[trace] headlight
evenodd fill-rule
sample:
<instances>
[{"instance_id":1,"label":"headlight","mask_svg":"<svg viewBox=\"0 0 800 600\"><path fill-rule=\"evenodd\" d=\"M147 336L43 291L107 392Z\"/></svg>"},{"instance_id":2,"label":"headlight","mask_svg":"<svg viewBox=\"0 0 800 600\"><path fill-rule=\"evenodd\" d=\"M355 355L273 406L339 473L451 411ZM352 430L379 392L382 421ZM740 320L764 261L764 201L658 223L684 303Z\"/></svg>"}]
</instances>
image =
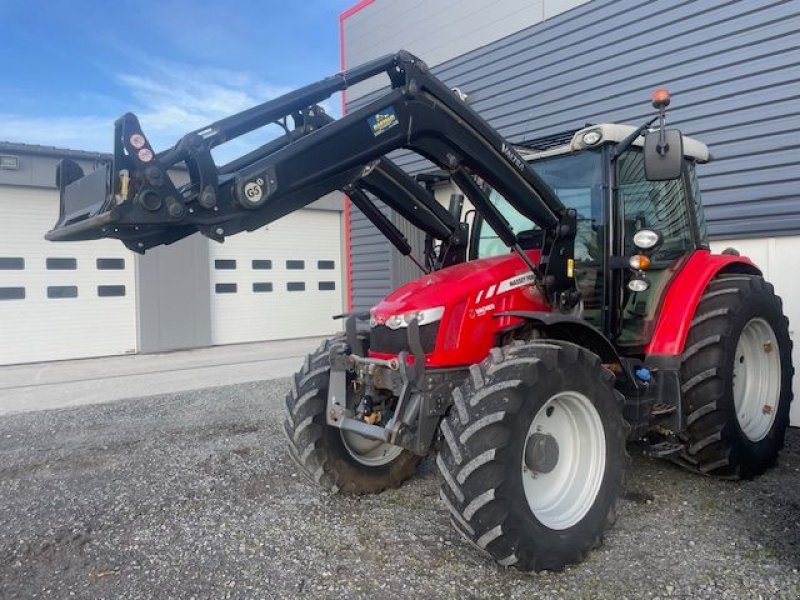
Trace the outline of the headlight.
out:
<instances>
[{"instance_id":1,"label":"headlight","mask_svg":"<svg viewBox=\"0 0 800 600\"><path fill-rule=\"evenodd\" d=\"M440 321L444 313L444 306L427 309L417 311L413 311L398 315L392 315L386 319L385 324L388 328L395 330L401 328L406 328L416 318L420 326Z\"/></svg>"},{"instance_id":2,"label":"headlight","mask_svg":"<svg viewBox=\"0 0 800 600\"><path fill-rule=\"evenodd\" d=\"M602 132L599 130L591 130L582 135L582 141L585 145L589 146L594 145L601 141L602 137Z\"/></svg>"},{"instance_id":3,"label":"headlight","mask_svg":"<svg viewBox=\"0 0 800 600\"><path fill-rule=\"evenodd\" d=\"M649 287L649 283L644 277L638 278L639 277L631 279L628 283L628 288L632 291L638 293L646 291Z\"/></svg>"},{"instance_id":4,"label":"headlight","mask_svg":"<svg viewBox=\"0 0 800 600\"><path fill-rule=\"evenodd\" d=\"M386 321L385 325L391 329L397 329L404 326L405 324L401 315L391 315Z\"/></svg>"},{"instance_id":5,"label":"headlight","mask_svg":"<svg viewBox=\"0 0 800 600\"><path fill-rule=\"evenodd\" d=\"M642 229L633 234L633 242L636 247L642 250L648 250L657 246L661 241L661 236L659 232L648 229Z\"/></svg>"}]
</instances>

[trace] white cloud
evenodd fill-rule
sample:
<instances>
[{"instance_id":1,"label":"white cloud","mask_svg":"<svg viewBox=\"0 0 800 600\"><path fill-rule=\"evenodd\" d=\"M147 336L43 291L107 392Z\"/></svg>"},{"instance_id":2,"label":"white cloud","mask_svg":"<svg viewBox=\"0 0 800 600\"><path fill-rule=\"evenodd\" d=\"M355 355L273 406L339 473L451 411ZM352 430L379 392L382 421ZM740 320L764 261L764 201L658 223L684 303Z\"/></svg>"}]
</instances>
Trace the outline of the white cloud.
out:
<instances>
[{"instance_id":1,"label":"white cloud","mask_svg":"<svg viewBox=\"0 0 800 600\"><path fill-rule=\"evenodd\" d=\"M34 117L0 113L0 140L33 144L48 145L81 150L108 152L112 151L113 118L95 116L77 117Z\"/></svg>"},{"instance_id":2,"label":"white cloud","mask_svg":"<svg viewBox=\"0 0 800 600\"><path fill-rule=\"evenodd\" d=\"M115 75L115 82L123 88L122 96L130 99L119 114L93 115L78 117L34 117L16 114L0 114L0 139L4 140L107 152L112 150L113 123L126 109L137 114L144 130L156 150L162 150L172 146L182 135L205 126L218 120L276 97L293 89L263 82L250 73L231 70L206 68L149 58L139 59L125 74ZM267 141L277 133L277 127L270 131L253 133L224 145L214 155L221 161L229 160ZM335 96L321 104L330 114L338 115L339 98Z\"/></svg>"}]
</instances>

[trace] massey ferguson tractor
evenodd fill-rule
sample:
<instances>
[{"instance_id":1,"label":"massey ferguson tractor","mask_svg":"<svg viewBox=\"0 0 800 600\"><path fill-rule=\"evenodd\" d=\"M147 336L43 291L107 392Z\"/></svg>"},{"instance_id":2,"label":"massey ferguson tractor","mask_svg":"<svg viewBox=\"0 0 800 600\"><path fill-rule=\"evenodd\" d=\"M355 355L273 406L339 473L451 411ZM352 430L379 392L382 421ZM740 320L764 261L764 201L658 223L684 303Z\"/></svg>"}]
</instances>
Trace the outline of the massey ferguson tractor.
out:
<instances>
[{"instance_id":1,"label":"massey ferguson tractor","mask_svg":"<svg viewBox=\"0 0 800 600\"><path fill-rule=\"evenodd\" d=\"M784 441L792 395L791 344L781 302L756 265L733 251L710 253L695 167L711 159L707 146L664 127L668 93L655 93L656 116L637 127L605 124L515 146L506 140L414 56L402 51L322 80L186 135L171 149L156 153L132 113L116 121L113 161L88 175L69 159L59 165L60 218L46 239L58 241L115 237L137 253L199 232L218 241L242 231L256 229L339 189L401 253L419 265L422 276L389 294L368 312L343 315L343 332L312 353L294 376L286 402L287 449L303 473L327 491L351 494L377 493L410 479L421 459L433 451L442 477L441 498L455 528L466 540L502 565L525 571L558 570L583 559L613 522L627 462L626 443L636 441L652 456L667 458L697 473L729 479L752 478L774 464ZM448 210L426 188L386 157L397 149L411 150L439 166L468 201L467 219L462 220L463 197L455 196ZM336 121L317 105L336 92L379 74L389 75L387 93ZM228 164L217 166L209 151L217 145L271 123L279 123L286 133ZM406 238L375 204L378 199L427 235L417 256ZM176 187L167 170L185 163L191 182Z\"/></svg>"}]
</instances>

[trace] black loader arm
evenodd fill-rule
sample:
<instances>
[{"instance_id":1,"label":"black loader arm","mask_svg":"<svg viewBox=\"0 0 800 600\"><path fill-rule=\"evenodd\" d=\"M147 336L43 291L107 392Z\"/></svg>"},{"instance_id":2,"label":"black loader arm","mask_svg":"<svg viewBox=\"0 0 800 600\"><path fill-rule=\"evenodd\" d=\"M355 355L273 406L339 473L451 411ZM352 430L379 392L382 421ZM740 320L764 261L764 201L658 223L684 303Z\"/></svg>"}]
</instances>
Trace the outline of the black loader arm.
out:
<instances>
[{"instance_id":1,"label":"black loader arm","mask_svg":"<svg viewBox=\"0 0 800 600\"><path fill-rule=\"evenodd\" d=\"M453 174L456 183L478 176L503 195L514 208L542 228L555 246L569 225L565 208L555 195L506 140L429 71L424 63L407 52L401 51L338 74L232 116L183 137L172 149L155 154L134 115L126 114L115 123L114 162L84 177L75 163L61 162L57 176L61 197L59 222L46 236L49 240L75 240L111 237L120 239L130 248L140 252L157 245L171 243L196 231L219 241L238 232L253 230L303 207L333 190L370 191L414 224L439 239L450 241L462 233L454 218L423 189L384 156L401 147L415 152ZM381 73L389 76L391 91L336 121L330 118L316 104L336 92ZM219 168L210 156L212 147L270 123L282 123L286 134ZM514 234L485 195L466 193L508 246L517 247ZM186 164L191 183L176 188L167 172L178 163ZM291 117L295 128L287 127Z\"/></svg>"}]
</instances>

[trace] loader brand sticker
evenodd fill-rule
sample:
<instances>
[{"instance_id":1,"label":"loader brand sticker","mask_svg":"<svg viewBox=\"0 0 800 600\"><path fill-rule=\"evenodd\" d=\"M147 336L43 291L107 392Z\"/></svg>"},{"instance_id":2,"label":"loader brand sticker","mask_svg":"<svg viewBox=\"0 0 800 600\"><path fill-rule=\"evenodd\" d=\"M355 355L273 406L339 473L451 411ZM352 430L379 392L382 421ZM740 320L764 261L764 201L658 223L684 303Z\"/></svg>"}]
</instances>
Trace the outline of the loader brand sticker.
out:
<instances>
[{"instance_id":1,"label":"loader brand sticker","mask_svg":"<svg viewBox=\"0 0 800 600\"><path fill-rule=\"evenodd\" d=\"M521 157L508 145L504 142L501 146L501 151L504 156L511 162L515 165L518 170L523 171L525 167L525 163Z\"/></svg>"},{"instance_id":2,"label":"loader brand sticker","mask_svg":"<svg viewBox=\"0 0 800 600\"><path fill-rule=\"evenodd\" d=\"M374 136L377 137L393 127L399 124L394 108L390 106L383 111L367 118L367 121L371 128Z\"/></svg>"},{"instance_id":3,"label":"loader brand sticker","mask_svg":"<svg viewBox=\"0 0 800 600\"><path fill-rule=\"evenodd\" d=\"M244 187L244 193L248 202L255 204L261 200L263 192L261 185L259 185L258 181L248 182Z\"/></svg>"}]
</instances>

